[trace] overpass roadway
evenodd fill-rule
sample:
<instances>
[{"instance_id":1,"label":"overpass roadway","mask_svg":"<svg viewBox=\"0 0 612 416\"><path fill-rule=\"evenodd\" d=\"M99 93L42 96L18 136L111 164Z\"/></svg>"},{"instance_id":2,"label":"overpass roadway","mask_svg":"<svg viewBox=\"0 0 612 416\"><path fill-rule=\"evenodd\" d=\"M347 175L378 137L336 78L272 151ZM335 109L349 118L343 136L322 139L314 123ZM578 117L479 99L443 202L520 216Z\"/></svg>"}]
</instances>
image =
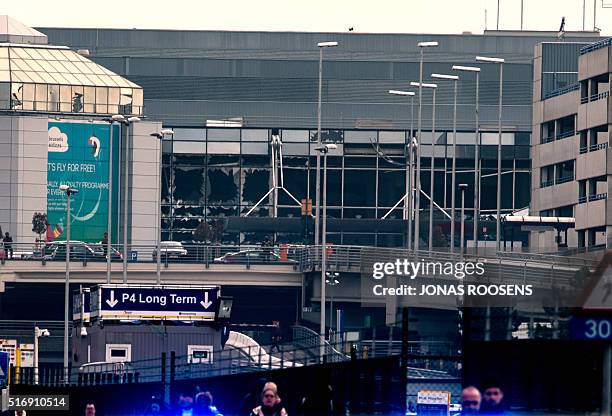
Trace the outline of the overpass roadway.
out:
<instances>
[{"instance_id":1,"label":"overpass roadway","mask_svg":"<svg viewBox=\"0 0 612 416\"><path fill-rule=\"evenodd\" d=\"M162 266L161 278L162 284L211 284L249 286L269 286L298 287L302 286L303 274L294 264L252 264L248 266L243 264L209 264L169 263L166 267ZM61 283L65 281L65 262L47 262L43 265L41 261L7 260L0 268L0 291L4 290L5 283ZM103 262L89 262L85 265L81 262L70 262L70 283L100 284L107 282L107 265ZM141 284L156 284L156 263L130 263L128 269L128 283ZM122 263L112 263L112 283L123 284Z\"/></svg>"}]
</instances>

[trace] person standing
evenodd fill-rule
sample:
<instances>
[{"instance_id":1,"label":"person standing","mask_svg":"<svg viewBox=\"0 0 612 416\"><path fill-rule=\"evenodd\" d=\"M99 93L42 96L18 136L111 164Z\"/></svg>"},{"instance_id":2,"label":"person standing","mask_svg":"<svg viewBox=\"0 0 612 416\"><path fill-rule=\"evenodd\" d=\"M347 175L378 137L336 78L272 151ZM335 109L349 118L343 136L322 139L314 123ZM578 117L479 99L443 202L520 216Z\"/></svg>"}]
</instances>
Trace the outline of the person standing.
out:
<instances>
[{"instance_id":1,"label":"person standing","mask_svg":"<svg viewBox=\"0 0 612 416\"><path fill-rule=\"evenodd\" d=\"M4 246L6 257L12 259L13 257L13 240L8 231L7 231L3 239Z\"/></svg>"},{"instance_id":2,"label":"person standing","mask_svg":"<svg viewBox=\"0 0 612 416\"><path fill-rule=\"evenodd\" d=\"M479 414L481 403L481 393L476 387L472 386L468 386L462 390L461 395L462 415L474 415Z\"/></svg>"},{"instance_id":3,"label":"person standing","mask_svg":"<svg viewBox=\"0 0 612 416\"><path fill-rule=\"evenodd\" d=\"M96 409L94 404L92 403L87 403L85 409L85 416L95 416L96 414Z\"/></svg>"},{"instance_id":4,"label":"person standing","mask_svg":"<svg viewBox=\"0 0 612 416\"><path fill-rule=\"evenodd\" d=\"M278 389L276 384L272 382L267 382L264 387L261 394L261 405L252 410L251 416L288 416L287 412L281 403L281 399L278 394Z\"/></svg>"},{"instance_id":5,"label":"person standing","mask_svg":"<svg viewBox=\"0 0 612 416\"><path fill-rule=\"evenodd\" d=\"M484 390L483 399L480 409L480 414L491 415L501 415L506 414L506 406L504 400L504 394L498 383L490 382Z\"/></svg>"},{"instance_id":6,"label":"person standing","mask_svg":"<svg viewBox=\"0 0 612 416\"><path fill-rule=\"evenodd\" d=\"M194 416L223 416L219 411L213 404L213 395L208 391L198 393L195 397L194 412Z\"/></svg>"}]
</instances>

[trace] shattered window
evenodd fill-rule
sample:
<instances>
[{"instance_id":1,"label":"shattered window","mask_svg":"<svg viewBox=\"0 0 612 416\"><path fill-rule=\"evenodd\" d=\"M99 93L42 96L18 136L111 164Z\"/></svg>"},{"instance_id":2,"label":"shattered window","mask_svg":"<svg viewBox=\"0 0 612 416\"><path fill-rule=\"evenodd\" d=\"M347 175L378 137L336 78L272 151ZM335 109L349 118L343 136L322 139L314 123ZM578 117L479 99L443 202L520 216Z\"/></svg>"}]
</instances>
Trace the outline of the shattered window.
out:
<instances>
[{"instance_id":1,"label":"shattered window","mask_svg":"<svg viewBox=\"0 0 612 416\"><path fill-rule=\"evenodd\" d=\"M173 195L174 203L178 205L183 204L191 204L204 203L205 187L205 183L204 179L205 171L205 167L195 167L175 166L174 171L174 184Z\"/></svg>"},{"instance_id":2,"label":"shattered window","mask_svg":"<svg viewBox=\"0 0 612 416\"><path fill-rule=\"evenodd\" d=\"M270 170L266 169L250 168L243 168L242 172L243 174L243 179L242 183L243 185L242 192L243 202L255 204L258 201L267 193L271 186ZM263 203L268 202L264 200Z\"/></svg>"},{"instance_id":3,"label":"shattered window","mask_svg":"<svg viewBox=\"0 0 612 416\"><path fill-rule=\"evenodd\" d=\"M371 207L375 206L375 192L364 192L364 189L375 189L376 185L376 176L374 170L355 170L347 169L345 171L344 184L344 206L350 206Z\"/></svg>"}]
</instances>

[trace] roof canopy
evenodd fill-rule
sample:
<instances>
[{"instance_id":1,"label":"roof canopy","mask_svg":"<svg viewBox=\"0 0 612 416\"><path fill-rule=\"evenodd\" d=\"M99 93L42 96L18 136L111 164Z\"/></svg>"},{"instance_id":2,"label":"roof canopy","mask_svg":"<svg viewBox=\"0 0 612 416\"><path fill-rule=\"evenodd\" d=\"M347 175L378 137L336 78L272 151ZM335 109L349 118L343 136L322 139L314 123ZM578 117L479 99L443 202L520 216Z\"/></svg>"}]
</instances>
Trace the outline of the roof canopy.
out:
<instances>
[{"instance_id":1,"label":"roof canopy","mask_svg":"<svg viewBox=\"0 0 612 416\"><path fill-rule=\"evenodd\" d=\"M47 45L47 37L39 32L22 24L7 16L0 16L0 110L37 112L70 113L143 115L143 93L142 88L76 52L66 47Z\"/></svg>"},{"instance_id":2,"label":"roof canopy","mask_svg":"<svg viewBox=\"0 0 612 416\"><path fill-rule=\"evenodd\" d=\"M48 39L46 35L6 15L0 15L0 42L5 42L25 44L48 44Z\"/></svg>"}]
</instances>

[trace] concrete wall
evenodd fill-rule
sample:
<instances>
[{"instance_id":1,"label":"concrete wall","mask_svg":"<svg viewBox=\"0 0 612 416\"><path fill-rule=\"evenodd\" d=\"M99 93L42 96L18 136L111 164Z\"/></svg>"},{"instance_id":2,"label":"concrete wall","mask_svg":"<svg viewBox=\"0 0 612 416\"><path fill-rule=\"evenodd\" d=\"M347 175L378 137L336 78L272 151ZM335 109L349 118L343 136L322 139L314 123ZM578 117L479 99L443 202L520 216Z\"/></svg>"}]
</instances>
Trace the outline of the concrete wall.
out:
<instances>
[{"instance_id":1,"label":"concrete wall","mask_svg":"<svg viewBox=\"0 0 612 416\"><path fill-rule=\"evenodd\" d=\"M574 91L569 93L548 99L542 102L543 106L542 119L541 123L557 119L577 113L577 105L580 101L580 91Z\"/></svg>"},{"instance_id":2,"label":"concrete wall","mask_svg":"<svg viewBox=\"0 0 612 416\"><path fill-rule=\"evenodd\" d=\"M160 141L149 134L161 131L161 122L140 122L132 125L131 130L130 169L130 207L128 211L130 215L129 224L131 225L129 241L133 246L143 245L150 247L135 248L139 255L151 255L151 246L157 243L158 228L160 224L159 213L159 194L161 181L159 176L160 170Z\"/></svg>"},{"instance_id":3,"label":"concrete wall","mask_svg":"<svg viewBox=\"0 0 612 416\"><path fill-rule=\"evenodd\" d=\"M608 116L610 100L609 97L579 105L577 125L578 130L582 130L599 126L604 124L608 124L609 120Z\"/></svg>"},{"instance_id":4,"label":"concrete wall","mask_svg":"<svg viewBox=\"0 0 612 416\"><path fill-rule=\"evenodd\" d=\"M607 225L606 224L606 204L607 200L599 200L581 204L577 204L575 207L576 229L579 230Z\"/></svg>"},{"instance_id":5,"label":"concrete wall","mask_svg":"<svg viewBox=\"0 0 612 416\"><path fill-rule=\"evenodd\" d=\"M578 197L578 186L576 182L573 181L557 185L542 188L536 191L539 197L538 206L538 210L544 210L576 204Z\"/></svg>"},{"instance_id":6,"label":"concrete wall","mask_svg":"<svg viewBox=\"0 0 612 416\"><path fill-rule=\"evenodd\" d=\"M36 236L32 231L32 217L35 212L46 212L47 202L47 192L46 188L47 174L47 154L48 148L47 127L48 117L35 117L1 116L0 121L0 222L3 232L9 231L15 242L34 243Z\"/></svg>"},{"instance_id":7,"label":"concrete wall","mask_svg":"<svg viewBox=\"0 0 612 416\"><path fill-rule=\"evenodd\" d=\"M578 152L579 148L580 139L578 135L573 136L543 144L534 146L533 153L533 160L532 165L534 169L541 166L546 166L562 162L573 159ZM539 187L539 181L537 185Z\"/></svg>"},{"instance_id":8,"label":"concrete wall","mask_svg":"<svg viewBox=\"0 0 612 416\"><path fill-rule=\"evenodd\" d=\"M580 56L579 61L579 80L582 81L611 71L612 55L612 47L608 47L599 49Z\"/></svg>"},{"instance_id":9,"label":"concrete wall","mask_svg":"<svg viewBox=\"0 0 612 416\"><path fill-rule=\"evenodd\" d=\"M594 151L578 155L576 158L576 173L575 177L577 181L580 180L602 176L606 175L607 169L607 154L609 149L604 150Z\"/></svg>"}]
</instances>

